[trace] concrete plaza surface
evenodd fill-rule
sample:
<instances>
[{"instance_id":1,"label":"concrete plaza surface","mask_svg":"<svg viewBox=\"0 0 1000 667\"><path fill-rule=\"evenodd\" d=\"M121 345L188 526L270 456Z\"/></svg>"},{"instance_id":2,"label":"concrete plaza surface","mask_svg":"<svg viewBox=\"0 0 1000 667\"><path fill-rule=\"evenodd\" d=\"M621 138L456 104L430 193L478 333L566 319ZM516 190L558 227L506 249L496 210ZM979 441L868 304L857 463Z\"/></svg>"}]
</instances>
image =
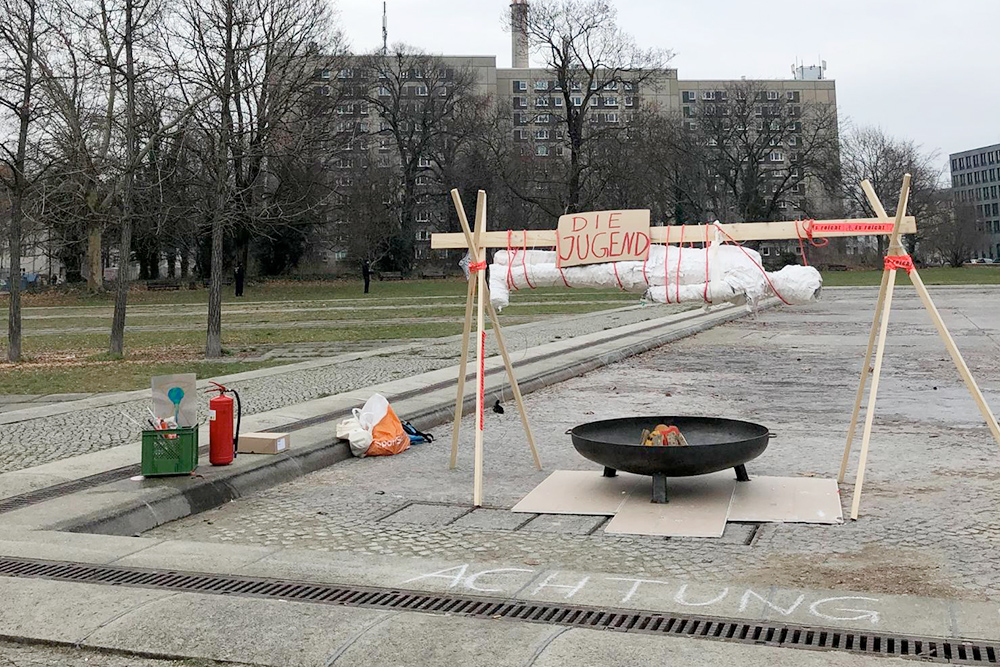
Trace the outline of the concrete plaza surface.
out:
<instances>
[{"instance_id":1,"label":"concrete plaza surface","mask_svg":"<svg viewBox=\"0 0 1000 667\"><path fill-rule=\"evenodd\" d=\"M485 446L485 508L471 510L473 421L465 418L458 470L447 470L449 428L437 428L438 441L389 459L351 460L208 512L153 530L150 536L403 557L431 557L473 562L525 563L581 571L593 569L696 582L750 583L978 601L1000 601L1000 570L996 566L995 547L1000 538L1000 455L929 320L912 292L900 287L893 313L860 521L831 526L730 524L721 540L606 536L602 517L514 515L506 511L554 469L596 469L574 451L565 430L580 422L638 414L694 414L746 419L767 425L777 435L765 453L747 466L752 475L836 477L876 292L872 290L830 291L814 306L768 310L754 319L740 320L529 395L527 405L546 471L533 469L514 405L508 399L504 415L487 413ZM996 374L1000 313L982 306L1000 295L995 289L935 289L939 306L989 400L1000 405L1000 377ZM853 486L842 485L845 516Z\"/></svg>"},{"instance_id":2,"label":"concrete plaza surface","mask_svg":"<svg viewBox=\"0 0 1000 667\"><path fill-rule=\"evenodd\" d=\"M506 413L487 413L485 508L472 508L472 419L465 418L458 470L447 470L450 424L433 429L439 440L391 458L350 460L134 537L27 530L0 516L0 555L165 570L206 572L668 613L949 638L1000 640L1000 579L993 553L999 534L1000 456L915 295L901 286L894 310L860 522L832 526L731 524L721 539L668 539L604 535L602 517L513 515L506 510L555 469L597 469L574 452L564 430L580 422L634 414L699 414L749 419L765 424L778 436L748 470L753 475L836 476L876 294L872 289L831 290L814 306L768 310L530 394L526 399L545 471L535 471L509 391L491 384L489 403L500 398ZM0 577L0 638L54 642L82 648L0 644L0 664L37 665L211 664L199 660L268 665L713 665L717 664L862 665L889 662L885 658L562 627L552 625L139 588ZM1000 288L944 288L931 291L991 404L1000 405L1000 378L995 374L1000 316L983 304L997 303ZM852 486L840 487L846 509ZM136 655L169 659L145 662Z\"/></svg>"}]
</instances>

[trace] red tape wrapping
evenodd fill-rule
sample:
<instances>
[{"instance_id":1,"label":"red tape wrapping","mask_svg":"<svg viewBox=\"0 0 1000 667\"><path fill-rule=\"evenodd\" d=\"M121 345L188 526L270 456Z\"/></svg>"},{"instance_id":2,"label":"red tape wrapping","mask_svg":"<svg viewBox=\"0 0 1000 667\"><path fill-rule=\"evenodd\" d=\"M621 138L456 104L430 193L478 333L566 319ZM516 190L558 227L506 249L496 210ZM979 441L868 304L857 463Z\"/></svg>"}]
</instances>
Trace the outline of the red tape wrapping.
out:
<instances>
[{"instance_id":1,"label":"red tape wrapping","mask_svg":"<svg viewBox=\"0 0 1000 667\"><path fill-rule=\"evenodd\" d=\"M812 235L820 235L831 232L845 232L852 233L863 232L888 234L892 232L894 224L893 222L877 223L860 223L856 222L826 223L820 223L814 222L811 226Z\"/></svg>"},{"instance_id":2,"label":"red tape wrapping","mask_svg":"<svg viewBox=\"0 0 1000 667\"><path fill-rule=\"evenodd\" d=\"M483 432L484 428L485 396L485 350L486 332L483 331L480 338L478 348L479 377L478 388L477 387L479 408L478 415L478 430Z\"/></svg>"},{"instance_id":3,"label":"red tape wrapping","mask_svg":"<svg viewBox=\"0 0 1000 667\"><path fill-rule=\"evenodd\" d=\"M474 273L485 270L487 265L485 260L481 262L474 262L469 264L469 269L470 273Z\"/></svg>"},{"instance_id":4,"label":"red tape wrapping","mask_svg":"<svg viewBox=\"0 0 1000 667\"><path fill-rule=\"evenodd\" d=\"M892 255L884 257L884 266L886 270L892 270L903 269L909 274L914 268L913 262L911 256L907 254L902 255Z\"/></svg>"}]
</instances>

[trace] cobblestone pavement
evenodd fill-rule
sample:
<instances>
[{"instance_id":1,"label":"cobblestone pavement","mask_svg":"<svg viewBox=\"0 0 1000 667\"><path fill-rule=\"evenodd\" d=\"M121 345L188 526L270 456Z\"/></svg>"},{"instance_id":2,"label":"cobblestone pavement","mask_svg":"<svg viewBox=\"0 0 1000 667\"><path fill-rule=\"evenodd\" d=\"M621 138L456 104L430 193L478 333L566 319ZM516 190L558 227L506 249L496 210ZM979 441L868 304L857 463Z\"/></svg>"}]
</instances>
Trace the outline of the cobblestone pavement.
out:
<instances>
[{"instance_id":1,"label":"cobblestone pavement","mask_svg":"<svg viewBox=\"0 0 1000 667\"><path fill-rule=\"evenodd\" d=\"M356 359L346 359L318 368L294 370L260 379L237 382L230 385L240 392L244 414L253 414L434 370L455 364L460 353L460 336L416 341L407 345L405 341L386 342L387 354ZM136 441L139 433L134 420L142 423L147 414L148 399L87 410L84 414L70 413L3 425L0 429L0 473L27 468L48 462ZM508 348L515 363L529 348L562 339L664 316L677 311L677 306L651 306L616 311L598 317L593 314L555 317L546 321L504 329ZM200 419L207 417L207 403L202 403ZM488 354L497 354L491 336Z\"/></svg>"},{"instance_id":2,"label":"cobblestone pavement","mask_svg":"<svg viewBox=\"0 0 1000 667\"><path fill-rule=\"evenodd\" d=\"M485 448L485 502L493 507L472 510L472 420L465 419L459 469L447 471L449 427L437 428L438 441L388 459L351 460L225 506L148 532L162 538L280 546L357 553L537 565L566 569L628 572L643 576L934 596L976 600L1000 600L1000 576L995 553L1000 541L1000 456L941 342L913 292L901 286L895 298L860 521L833 526L785 524L729 525L722 540L607 536L595 517L515 517L506 510L555 469L595 469L575 453L564 430L580 422L634 414L697 414L747 419L765 424L777 435L765 453L747 466L751 475L836 477L876 295L871 288L828 292L820 303L805 307L776 309L720 327L532 394L526 399L546 473L534 471L513 404L502 414L487 413ZM943 288L932 292L969 365L992 404L1000 407L1000 376L996 372L1000 335L1000 313L983 305L998 302L1000 288ZM840 487L847 516L852 485Z\"/></svg>"},{"instance_id":3,"label":"cobblestone pavement","mask_svg":"<svg viewBox=\"0 0 1000 667\"><path fill-rule=\"evenodd\" d=\"M134 656L112 654L93 650L35 644L23 644L0 640L0 667L172 667L213 667L223 664L209 660L166 660L141 658ZM236 663L226 662L228 667L241 667Z\"/></svg>"}]
</instances>

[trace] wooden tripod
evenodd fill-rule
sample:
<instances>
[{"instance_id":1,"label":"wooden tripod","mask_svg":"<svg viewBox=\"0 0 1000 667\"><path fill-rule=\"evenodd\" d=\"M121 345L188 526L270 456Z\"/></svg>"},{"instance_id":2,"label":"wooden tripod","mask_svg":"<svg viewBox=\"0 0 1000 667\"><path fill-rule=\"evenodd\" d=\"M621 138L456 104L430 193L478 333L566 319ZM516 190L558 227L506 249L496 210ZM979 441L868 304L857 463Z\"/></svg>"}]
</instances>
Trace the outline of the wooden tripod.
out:
<instances>
[{"instance_id":1,"label":"wooden tripod","mask_svg":"<svg viewBox=\"0 0 1000 667\"><path fill-rule=\"evenodd\" d=\"M476 425L474 471L474 506L482 505L483 452L483 428L485 372L485 347L484 306L488 313L528 442L535 466L538 470L542 469L520 390L505 343L497 314L490 300L485 278L486 247L481 243L486 225L486 192L478 191L474 231L470 229L463 203L457 189L452 189L451 194L475 270L470 270L457 388L455 415L453 426L451 455L449 469L456 468L461 417L463 412L465 384L474 299L477 312L477 358Z\"/></svg>"},{"instance_id":2,"label":"wooden tripod","mask_svg":"<svg viewBox=\"0 0 1000 667\"><path fill-rule=\"evenodd\" d=\"M996 441L1000 445L1000 427L933 302L917 271L900 245L901 225L907 206L910 190L910 174L905 174L903 181L876 308L839 474L838 482L844 481L862 400L869 374L871 374L871 384L864 424L861 449L851 511L851 519L856 520L858 516L878 390L897 269L897 264L903 264L915 289L938 331L953 361ZM866 180L861 185L872 207L881 220L888 220L888 216L870 183ZM892 257L902 258L903 262L891 262ZM874 366L871 366L873 347L875 351Z\"/></svg>"}]
</instances>

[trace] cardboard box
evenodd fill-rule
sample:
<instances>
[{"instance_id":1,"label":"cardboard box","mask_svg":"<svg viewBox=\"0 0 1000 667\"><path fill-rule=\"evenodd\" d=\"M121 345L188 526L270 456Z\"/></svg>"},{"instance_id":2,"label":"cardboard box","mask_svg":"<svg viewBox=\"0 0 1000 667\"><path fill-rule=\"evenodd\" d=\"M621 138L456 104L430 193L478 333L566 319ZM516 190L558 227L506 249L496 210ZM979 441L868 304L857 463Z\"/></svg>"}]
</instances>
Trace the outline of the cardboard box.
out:
<instances>
[{"instance_id":1,"label":"cardboard box","mask_svg":"<svg viewBox=\"0 0 1000 667\"><path fill-rule=\"evenodd\" d=\"M290 437L288 433L269 433L259 432L257 433L248 433L239 435L238 446L237 453L277 454L287 450L290 444Z\"/></svg>"}]
</instances>

